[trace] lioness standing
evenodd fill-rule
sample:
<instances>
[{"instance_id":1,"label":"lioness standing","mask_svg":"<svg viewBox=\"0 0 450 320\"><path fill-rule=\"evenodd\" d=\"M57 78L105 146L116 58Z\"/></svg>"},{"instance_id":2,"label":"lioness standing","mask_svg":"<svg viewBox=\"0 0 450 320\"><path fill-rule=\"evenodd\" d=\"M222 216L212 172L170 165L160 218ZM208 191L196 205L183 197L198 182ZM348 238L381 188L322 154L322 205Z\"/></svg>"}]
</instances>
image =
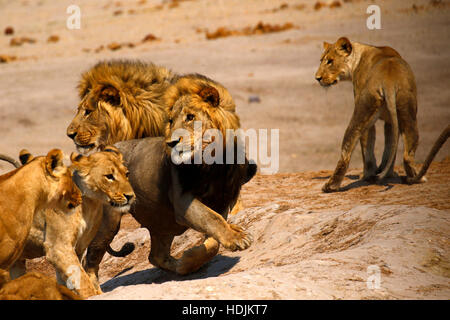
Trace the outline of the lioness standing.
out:
<instances>
[{"instance_id":1,"label":"lioness standing","mask_svg":"<svg viewBox=\"0 0 450 320\"><path fill-rule=\"evenodd\" d=\"M349 125L346 130L342 144L341 156L333 175L321 190L328 192L338 191L341 183L347 170L352 153L358 140L360 140L364 165L363 180L383 179L394 175L394 167L399 135L401 133L404 144L404 150L403 159L408 183L414 183L426 181L424 174L435 155L448 138L450 133L450 125L446 128L434 145L418 175L414 167L414 156L418 145L417 108L417 96L415 80L411 68L398 52L389 47L376 47L355 42L350 42L347 38L343 37L333 44L324 42L324 52L321 57L321 63L315 77L322 86L327 87L335 84L341 80L349 80L353 82L355 106L354 112ZM375 122L380 118L385 121L385 148L380 166L377 168L374 152L375 138Z\"/></svg>"}]
</instances>

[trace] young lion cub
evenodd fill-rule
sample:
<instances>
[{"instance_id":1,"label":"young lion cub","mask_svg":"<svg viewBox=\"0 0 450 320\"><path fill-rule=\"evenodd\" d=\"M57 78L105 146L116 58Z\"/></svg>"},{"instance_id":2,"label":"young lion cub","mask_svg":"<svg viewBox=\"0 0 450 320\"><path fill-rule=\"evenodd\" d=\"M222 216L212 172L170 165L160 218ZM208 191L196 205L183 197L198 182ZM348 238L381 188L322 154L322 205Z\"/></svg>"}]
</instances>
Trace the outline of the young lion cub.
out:
<instances>
[{"instance_id":1,"label":"young lion cub","mask_svg":"<svg viewBox=\"0 0 450 320\"><path fill-rule=\"evenodd\" d=\"M22 167L0 176L0 269L9 269L22 253L35 213L46 208L56 208L65 213L72 212L81 202L81 192L73 182L71 173L62 161L63 157L61 150L53 149L44 157L39 157Z\"/></svg>"},{"instance_id":2,"label":"young lion cub","mask_svg":"<svg viewBox=\"0 0 450 320\"><path fill-rule=\"evenodd\" d=\"M414 158L418 143L416 83L411 68L398 52L389 47L376 47L355 42L351 42L343 36L335 44L324 43L324 50L319 68L315 76L320 85L327 87L335 84L341 80L349 80L353 82L355 106L354 113L345 133L342 145L341 157L333 174L322 190L326 192L338 191L349 164L350 158L358 140L360 140L364 165L364 172L363 179L367 180L382 179L394 175L394 166L399 134L401 134L404 142L404 167L407 175L406 182L411 183L426 181L424 175L430 163L440 148L448 138L450 133L450 126L447 127L435 143L419 173L414 169ZM374 154L375 136L375 122L380 118L385 121L385 147L380 167L377 168Z\"/></svg>"},{"instance_id":3,"label":"young lion cub","mask_svg":"<svg viewBox=\"0 0 450 320\"><path fill-rule=\"evenodd\" d=\"M97 283L91 280L82 267L81 260L83 254L97 233L103 217L103 205L113 206L115 210L128 211L135 198L133 190L127 178L128 171L123 162L122 154L115 147L109 146L102 151L94 153L89 156L78 155L72 152L71 158L72 164L69 168L73 175L73 180L82 192L82 205L76 209L72 215L68 216L55 210L44 210L36 214L22 255L11 269L12 279L25 274L25 260L43 256L55 267L60 284L66 284L83 298L102 293ZM21 151L20 160L25 164L34 158L29 152Z\"/></svg>"}]
</instances>

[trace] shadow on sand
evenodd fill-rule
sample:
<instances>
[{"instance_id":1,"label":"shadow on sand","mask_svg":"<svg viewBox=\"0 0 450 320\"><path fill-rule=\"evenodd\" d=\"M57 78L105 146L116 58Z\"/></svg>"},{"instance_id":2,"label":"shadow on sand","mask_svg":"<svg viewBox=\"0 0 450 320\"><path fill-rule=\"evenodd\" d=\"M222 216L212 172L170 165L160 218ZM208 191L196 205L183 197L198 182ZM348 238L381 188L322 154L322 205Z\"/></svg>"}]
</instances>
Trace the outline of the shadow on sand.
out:
<instances>
[{"instance_id":1,"label":"shadow on sand","mask_svg":"<svg viewBox=\"0 0 450 320\"><path fill-rule=\"evenodd\" d=\"M346 175L345 177L351 180L356 180L348 184L349 185L342 186L338 192L344 192L352 189L361 187L365 186L374 185L386 186L385 192L391 189L396 185L401 184L405 184L406 176L397 176L383 179L382 181L378 181L374 178L372 181L360 180L358 175ZM311 179L322 180L329 180L330 176L324 177L314 177Z\"/></svg>"},{"instance_id":2,"label":"shadow on sand","mask_svg":"<svg viewBox=\"0 0 450 320\"><path fill-rule=\"evenodd\" d=\"M108 292L113 290L118 287L123 286L142 284L159 284L168 281L181 281L199 279L204 279L210 277L215 277L226 272L239 262L240 258L238 257L231 257L218 255L211 260L211 261L196 272L185 276L181 276L155 267L150 269L144 270L121 276L124 273L130 270L130 268L123 270L113 278L100 285L103 292Z\"/></svg>"}]
</instances>

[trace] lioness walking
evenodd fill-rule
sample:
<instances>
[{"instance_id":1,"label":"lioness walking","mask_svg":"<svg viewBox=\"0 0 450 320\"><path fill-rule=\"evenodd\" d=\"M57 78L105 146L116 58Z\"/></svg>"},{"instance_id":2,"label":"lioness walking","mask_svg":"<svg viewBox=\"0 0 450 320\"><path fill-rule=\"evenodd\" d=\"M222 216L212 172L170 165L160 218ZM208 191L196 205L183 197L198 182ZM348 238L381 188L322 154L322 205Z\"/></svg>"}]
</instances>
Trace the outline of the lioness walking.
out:
<instances>
[{"instance_id":1,"label":"lioness walking","mask_svg":"<svg viewBox=\"0 0 450 320\"><path fill-rule=\"evenodd\" d=\"M341 157L333 174L322 190L326 192L338 191L348 167L352 153L358 140L360 140L364 165L363 180L380 180L394 175L394 167L399 135L403 135L404 151L403 157L407 183L414 183L426 181L424 175L433 158L450 135L450 126L447 127L435 143L419 173L414 169L414 158L418 143L419 136L417 124L417 98L416 85L413 73L407 62L393 49L389 47L377 47L349 41L346 37L341 37L335 44L324 43L324 50L319 68L315 76L320 85L327 87L333 85L342 80L352 80L354 89L355 109L349 125L346 130L342 144ZM380 118L385 121L385 147L380 166L377 167L374 153L375 137L375 122Z\"/></svg>"}]
</instances>

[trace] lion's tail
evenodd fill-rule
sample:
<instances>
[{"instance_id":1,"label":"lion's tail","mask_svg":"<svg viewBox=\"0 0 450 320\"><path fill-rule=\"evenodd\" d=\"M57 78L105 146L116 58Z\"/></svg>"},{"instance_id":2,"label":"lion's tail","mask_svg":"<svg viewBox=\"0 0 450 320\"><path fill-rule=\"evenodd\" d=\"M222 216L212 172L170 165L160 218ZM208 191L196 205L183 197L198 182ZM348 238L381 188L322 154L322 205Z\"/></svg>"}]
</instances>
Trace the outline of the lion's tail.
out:
<instances>
[{"instance_id":1,"label":"lion's tail","mask_svg":"<svg viewBox=\"0 0 450 320\"><path fill-rule=\"evenodd\" d=\"M428 155L418 174L415 176L407 179L407 182L410 184L418 183L425 174L429 167L432 161L440 149L450 136L450 125L448 125L443 131L433 146Z\"/></svg>"},{"instance_id":2,"label":"lion's tail","mask_svg":"<svg viewBox=\"0 0 450 320\"><path fill-rule=\"evenodd\" d=\"M109 254L115 257L124 257L128 255L134 251L135 247L135 246L133 243L129 242L126 243L125 243L119 251L114 251L116 250L112 249L110 245L107 246L107 249L106 249Z\"/></svg>"},{"instance_id":3,"label":"lion's tail","mask_svg":"<svg viewBox=\"0 0 450 320\"><path fill-rule=\"evenodd\" d=\"M21 166L19 162L14 159L13 158L6 155L0 154L0 160L2 160L8 162L14 166L16 167L14 168L19 168Z\"/></svg>"}]
</instances>

